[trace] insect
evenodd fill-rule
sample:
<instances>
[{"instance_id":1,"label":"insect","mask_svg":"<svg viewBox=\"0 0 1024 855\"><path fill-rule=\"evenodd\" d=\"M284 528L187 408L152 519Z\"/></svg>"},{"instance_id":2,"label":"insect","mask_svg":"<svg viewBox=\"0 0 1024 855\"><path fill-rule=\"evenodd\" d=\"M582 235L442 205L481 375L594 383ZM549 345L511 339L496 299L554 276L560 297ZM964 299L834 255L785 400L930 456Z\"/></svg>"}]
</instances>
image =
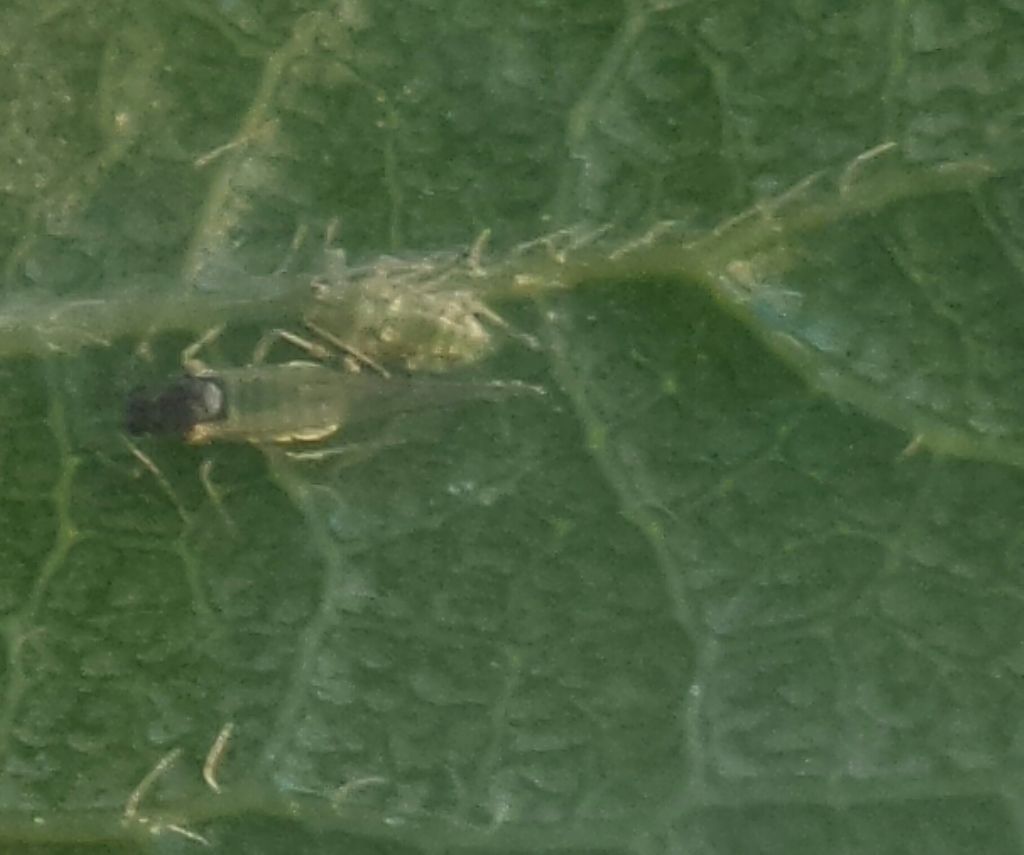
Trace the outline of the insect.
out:
<instances>
[{"instance_id":1,"label":"insect","mask_svg":"<svg viewBox=\"0 0 1024 855\"><path fill-rule=\"evenodd\" d=\"M521 393L544 394L541 388L514 381L479 383L456 382L429 378L401 378L342 370L323 363L305 360L266 365L259 361L247 366L218 369L208 368L195 358L196 351L220 332L214 329L182 354L186 372L154 394L139 389L129 394L125 414L125 428L131 435L156 434L176 436L193 445L219 441L249 442L259 444L322 441L350 424L419 410L440 408L469 400L499 400ZM273 334L322 356L324 348L282 331Z\"/></svg>"}]
</instances>

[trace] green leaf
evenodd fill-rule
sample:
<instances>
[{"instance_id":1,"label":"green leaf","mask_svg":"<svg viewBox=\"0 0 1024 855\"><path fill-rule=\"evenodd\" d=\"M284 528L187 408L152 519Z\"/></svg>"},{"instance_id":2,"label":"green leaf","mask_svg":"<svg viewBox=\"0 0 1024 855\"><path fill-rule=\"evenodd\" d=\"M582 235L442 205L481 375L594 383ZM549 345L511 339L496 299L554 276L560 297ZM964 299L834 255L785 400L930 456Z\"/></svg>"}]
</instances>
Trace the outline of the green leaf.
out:
<instances>
[{"instance_id":1,"label":"green leaf","mask_svg":"<svg viewBox=\"0 0 1024 855\"><path fill-rule=\"evenodd\" d=\"M10 2L0 14L3 292L0 296L0 662L0 841L11 851L304 851L929 852L1019 852L1022 548L1012 521L1024 501L1020 181L1018 20L1011 4L904 4L609 2L451 3L282 2L113 4ZM179 371L179 352L211 326L227 329L202 355L213 368L246 365L263 334L313 320L389 370L435 384L515 380L542 385L547 395L485 395L364 423L290 457L282 448L124 437L120 419L131 387L163 384ZM287 433L309 426L298 392L280 386L261 403Z\"/></svg>"}]
</instances>

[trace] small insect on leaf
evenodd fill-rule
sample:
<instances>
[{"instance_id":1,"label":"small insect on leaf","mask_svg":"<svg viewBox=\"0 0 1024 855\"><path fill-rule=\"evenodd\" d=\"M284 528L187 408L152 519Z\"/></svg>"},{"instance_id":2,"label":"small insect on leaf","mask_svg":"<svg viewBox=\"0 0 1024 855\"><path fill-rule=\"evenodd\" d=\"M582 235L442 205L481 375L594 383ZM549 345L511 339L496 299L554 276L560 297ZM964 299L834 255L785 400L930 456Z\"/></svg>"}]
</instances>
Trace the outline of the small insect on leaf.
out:
<instances>
[{"instance_id":1,"label":"small insect on leaf","mask_svg":"<svg viewBox=\"0 0 1024 855\"><path fill-rule=\"evenodd\" d=\"M340 371L318 363L295 361L281 364L255 365L217 370L204 369L178 378L157 394L133 393L128 400L125 423L128 433L172 435L194 445L217 441L263 443L317 442L354 423L386 419L414 411L437 409L475 400L498 401L525 394L544 395L542 388L515 381L455 382L433 378L395 378Z\"/></svg>"}]
</instances>

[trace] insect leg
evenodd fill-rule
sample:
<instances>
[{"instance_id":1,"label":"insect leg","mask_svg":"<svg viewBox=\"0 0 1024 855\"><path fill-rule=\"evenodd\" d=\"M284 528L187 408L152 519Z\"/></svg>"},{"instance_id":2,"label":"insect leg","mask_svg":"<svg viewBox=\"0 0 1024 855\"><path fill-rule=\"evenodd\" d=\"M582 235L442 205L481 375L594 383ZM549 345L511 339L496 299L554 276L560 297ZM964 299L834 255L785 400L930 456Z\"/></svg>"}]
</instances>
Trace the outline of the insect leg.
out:
<instances>
[{"instance_id":1,"label":"insect leg","mask_svg":"<svg viewBox=\"0 0 1024 855\"><path fill-rule=\"evenodd\" d=\"M120 437L134 458L153 476L157 483L174 507L183 522L187 522L188 515L185 507L179 499L170 482L164 475L155 462L139 448L125 435L121 433Z\"/></svg>"},{"instance_id":2,"label":"insect leg","mask_svg":"<svg viewBox=\"0 0 1024 855\"><path fill-rule=\"evenodd\" d=\"M213 465L212 459L206 459L199 465L199 479L210 500L213 504L225 527L232 534L237 536L237 529L232 518L224 506L222 493L214 483L211 476Z\"/></svg>"},{"instance_id":3,"label":"insect leg","mask_svg":"<svg viewBox=\"0 0 1024 855\"><path fill-rule=\"evenodd\" d=\"M256 365L261 364L265 361L270 349L277 341L282 340L304 351L313 358L320 361L326 361L330 359L332 353L324 346L306 339L284 329L276 328L264 334L258 342L253 352L252 363Z\"/></svg>"},{"instance_id":4,"label":"insect leg","mask_svg":"<svg viewBox=\"0 0 1024 855\"><path fill-rule=\"evenodd\" d=\"M349 443L341 445L302 451L282 450L281 452L286 458L296 461L320 461L330 459L334 459L345 465L353 465L372 458L382 447L377 443Z\"/></svg>"},{"instance_id":5,"label":"insect leg","mask_svg":"<svg viewBox=\"0 0 1024 855\"><path fill-rule=\"evenodd\" d=\"M182 365L189 374L196 376L207 370L207 366L197 357L200 351L219 337L225 328L222 324L208 330L197 340L184 349L181 354Z\"/></svg>"},{"instance_id":6,"label":"insect leg","mask_svg":"<svg viewBox=\"0 0 1024 855\"><path fill-rule=\"evenodd\" d=\"M310 331L342 352L350 356L360 363L365 365L385 378L390 378L390 373L379 363L363 352L353 346L346 343L329 331L311 321L306 321L305 325Z\"/></svg>"},{"instance_id":7,"label":"insect leg","mask_svg":"<svg viewBox=\"0 0 1024 855\"><path fill-rule=\"evenodd\" d=\"M359 464L373 458L382 451L402 445L408 441L408 437L392 424L377 438L338 444L303 450L273 449L273 454L280 455L289 460L303 462L331 460L341 468Z\"/></svg>"}]
</instances>

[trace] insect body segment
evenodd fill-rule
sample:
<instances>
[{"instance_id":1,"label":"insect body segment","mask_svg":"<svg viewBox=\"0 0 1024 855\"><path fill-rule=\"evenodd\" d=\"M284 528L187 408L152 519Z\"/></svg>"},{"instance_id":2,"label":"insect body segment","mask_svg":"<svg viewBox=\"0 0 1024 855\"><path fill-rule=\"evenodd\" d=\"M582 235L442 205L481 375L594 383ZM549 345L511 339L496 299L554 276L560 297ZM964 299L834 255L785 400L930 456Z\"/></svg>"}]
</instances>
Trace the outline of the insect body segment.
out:
<instances>
[{"instance_id":1,"label":"insect body segment","mask_svg":"<svg viewBox=\"0 0 1024 855\"><path fill-rule=\"evenodd\" d=\"M224 419L226 412L225 388L220 379L214 376L195 376L186 374L172 383L157 395L151 395L141 389L136 389L129 395L125 416L125 428L131 434L170 434L185 437L198 423L212 423Z\"/></svg>"},{"instance_id":2,"label":"insect body segment","mask_svg":"<svg viewBox=\"0 0 1024 855\"><path fill-rule=\"evenodd\" d=\"M297 361L274 365L261 365L204 372L201 377L215 378L223 385L227 405L223 418L197 421L185 435L187 442L199 444L217 440L227 441L274 442L316 441L334 434L346 420L351 401L345 387L349 380L367 380L356 375L350 376L326 366L310 362Z\"/></svg>"}]
</instances>

